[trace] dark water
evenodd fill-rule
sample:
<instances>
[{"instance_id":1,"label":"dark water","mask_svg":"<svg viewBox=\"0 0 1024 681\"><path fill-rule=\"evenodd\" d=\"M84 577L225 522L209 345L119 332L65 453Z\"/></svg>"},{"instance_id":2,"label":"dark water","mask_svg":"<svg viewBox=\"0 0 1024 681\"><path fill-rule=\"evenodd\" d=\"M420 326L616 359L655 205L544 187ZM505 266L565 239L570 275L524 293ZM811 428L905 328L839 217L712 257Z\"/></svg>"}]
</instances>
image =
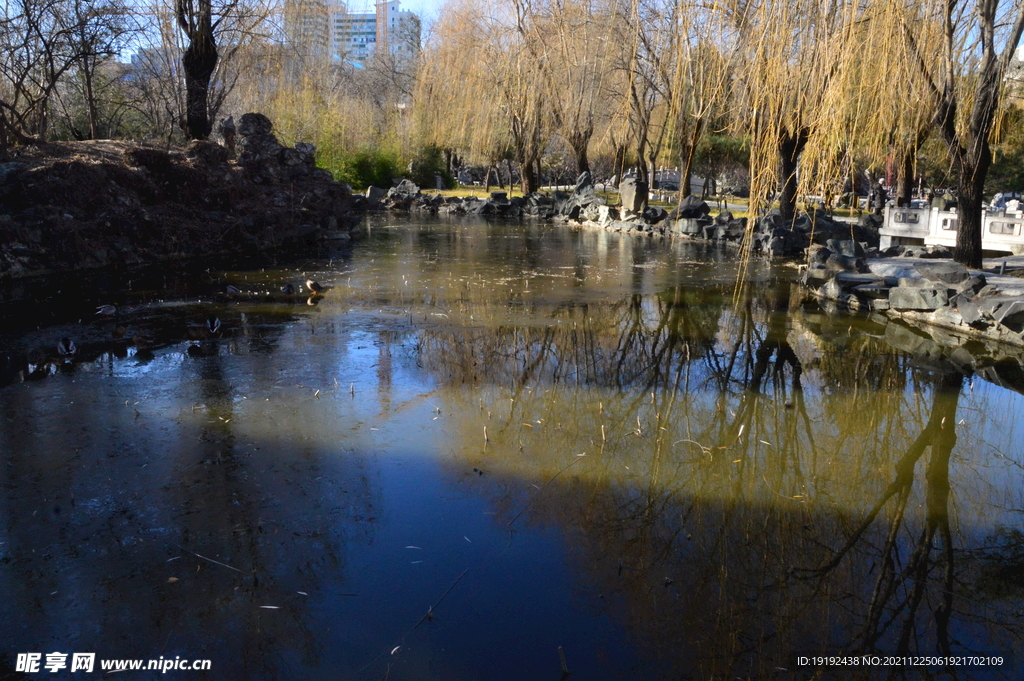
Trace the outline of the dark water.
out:
<instances>
[{"instance_id":1,"label":"dark water","mask_svg":"<svg viewBox=\"0 0 1024 681\"><path fill-rule=\"evenodd\" d=\"M375 224L349 254L277 270L202 273L38 296L36 303L6 308L2 342L6 388L0 389L0 655L10 667L21 652L95 652L98 658L209 658L212 672L124 672L118 678L319 679L562 679L561 649L573 679L1021 678L1024 599L1024 379L1013 353L862 317L831 314L799 299L792 269L754 264L738 294L732 253L545 226L431 223ZM797 655L1003 655L1003 667L831 668L797 665ZM307 273L331 287L320 300L278 293L284 282L304 283ZM80 347L75 362L62 362L54 347L66 335ZM106 296L121 304L113 319L92 314ZM204 320L214 314L223 322L219 335L204 339ZM12 678L79 678L66 670ZM222 295L226 282L242 293Z\"/></svg>"}]
</instances>

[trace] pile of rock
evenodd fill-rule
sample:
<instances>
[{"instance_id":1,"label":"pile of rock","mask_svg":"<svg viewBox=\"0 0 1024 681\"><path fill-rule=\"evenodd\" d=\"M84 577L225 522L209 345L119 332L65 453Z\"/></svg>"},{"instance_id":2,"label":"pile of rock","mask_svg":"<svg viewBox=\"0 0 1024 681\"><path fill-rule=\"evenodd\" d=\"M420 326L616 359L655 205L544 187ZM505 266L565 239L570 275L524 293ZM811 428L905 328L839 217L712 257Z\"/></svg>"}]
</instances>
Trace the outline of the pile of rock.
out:
<instances>
[{"instance_id":1,"label":"pile of rock","mask_svg":"<svg viewBox=\"0 0 1024 681\"><path fill-rule=\"evenodd\" d=\"M420 212L435 215L478 215L515 218L526 216L545 218L552 218L558 210L554 199L539 193L535 193L522 197L508 198L506 191L492 191L489 198L443 196L439 194L423 194L417 185L408 180L402 180L398 185L386 191L377 187L370 186L357 206L369 210L385 210L403 212Z\"/></svg>"},{"instance_id":2,"label":"pile of rock","mask_svg":"<svg viewBox=\"0 0 1024 681\"><path fill-rule=\"evenodd\" d=\"M808 253L809 265L801 280L815 297L831 301L846 309L876 311L958 331L965 335L989 338L1024 346L1024 281L972 271L953 261L915 258L865 258L856 241L830 242L831 247L812 246Z\"/></svg>"},{"instance_id":3,"label":"pile of rock","mask_svg":"<svg viewBox=\"0 0 1024 681\"><path fill-rule=\"evenodd\" d=\"M233 161L229 150L211 141L197 141L180 152L110 140L58 143L25 149L19 162L0 165L0 278L33 276L53 271L69 271L108 266L139 266L158 262L219 255L306 253L320 250L322 240L345 241L362 216L354 211L350 189L314 166L314 145L281 146L273 134L271 121L259 113L242 115L239 127L239 160Z\"/></svg>"},{"instance_id":4,"label":"pile of rock","mask_svg":"<svg viewBox=\"0 0 1024 681\"><path fill-rule=\"evenodd\" d=\"M281 145L273 133L273 124L265 115L257 113L247 113L241 116L237 128L239 156L237 161L246 171L251 181L259 183L283 180L292 181L312 175L328 181L333 179L329 172L317 169L315 165L315 157L316 147L309 143L297 143L291 148ZM227 153L225 148L225 162Z\"/></svg>"}]
</instances>

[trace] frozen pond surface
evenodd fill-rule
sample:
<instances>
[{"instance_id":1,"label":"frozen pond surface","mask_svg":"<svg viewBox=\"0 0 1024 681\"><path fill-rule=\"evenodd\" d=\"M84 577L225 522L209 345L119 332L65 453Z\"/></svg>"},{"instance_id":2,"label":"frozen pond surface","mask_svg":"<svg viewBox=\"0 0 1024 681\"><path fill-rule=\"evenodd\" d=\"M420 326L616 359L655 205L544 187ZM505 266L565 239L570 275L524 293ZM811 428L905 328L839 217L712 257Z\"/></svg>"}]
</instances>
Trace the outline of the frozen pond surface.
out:
<instances>
[{"instance_id":1,"label":"frozen pond surface","mask_svg":"<svg viewBox=\"0 0 1024 681\"><path fill-rule=\"evenodd\" d=\"M558 679L563 673L560 646L573 679L886 678L891 670L797 668L797 654L1003 654L1022 649L1024 623L1024 380L1011 362L976 376L920 332L863 318L829 315L796 299L792 269L754 264L740 293L731 252L544 225L414 222L375 223L347 256L278 270L214 273L183 295L122 292L114 319L61 312L42 328L2 330L7 387L0 388L0 660L12 668L17 652L96 652L99 658L209 658L213 672L128 672L120 678L317 679ZM1020 654L1000 668L929 669L930 678L1022 678ZM319 300L278 293L284 283L303 284L308 274L329 288ZM75 363L62 363L51 348L65 335L80 346ZM201 339L210 314L223 322L216 337ZM83 674L45 674L14 678L77 678ZM209 296L228 282L241 293Z\"/></svg>"}]
</instances>

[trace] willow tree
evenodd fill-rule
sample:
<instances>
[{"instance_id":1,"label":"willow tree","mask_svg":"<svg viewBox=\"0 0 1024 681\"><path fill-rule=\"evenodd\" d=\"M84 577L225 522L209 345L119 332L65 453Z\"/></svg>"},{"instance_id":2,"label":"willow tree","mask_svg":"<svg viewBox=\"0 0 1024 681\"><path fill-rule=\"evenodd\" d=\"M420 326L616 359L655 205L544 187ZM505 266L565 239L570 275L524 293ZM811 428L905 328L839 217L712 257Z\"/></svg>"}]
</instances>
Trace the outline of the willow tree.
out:
<instances>
[{"instance_id":1,"label":"willow tree","mask_svg":"<svg viewBox=\"0 0 1024 681\"><path fill-rule=\"evenodd\" d=\"M970 267L982 267L982 208L984 184L993 160L989 139L1005 86L1005 77L1024 28L1024 0L926 0L923 4L901 6L899 17L906 50L914 69L908 76L921 79L932 97L934 123L948 151L951 164L958 175L958 224L955 260ZM938 58L933 58L932 44L939 46Z\"/></svg>"},{"instance_id":2,"label":"willow tree","mask_svg":"<svg viewBox=\"0 0 1024 681\"><path fill-rule=\"evenodd\" d=\"M829 198L840 192L845 178L849 178L855 192L858 162L865 171L880 172L889 164L895 164L904 197L908 194L917 153L931 129L931 105L925 89L917 79L894 76L906 72L908 64L899 31L898 6L888 1L850 6L843 28L833 43L834 52L829 67L832 74L814 105L819 113L803 154L799 191L805 193L819 193ZM892 68L878 69L880 54Z\"/></svg>"},{"instance_id":3,"label":"willow tree","mask_svg":"<svg viewBox=\"0 0 1024 681\"><path fill-rule=\"evenodd\" d=\"M578 172L590 171L588 150L597 126L609 116L607 81L612 77L611 66L621 47L612 37L612 25L616 16L599 0L513 0L516 13L516 28L527 51L534 61L544 90L553 128L565 141L572 151Z\"/></svg>"},{"instance_id":4,"label":"willow tree","mask_svg":"<svg viewBox=\"0 0 1024 681\"><path fill-rule=\"evenodd\" d=\"M416 91L416 110L421 132L425 141L444 147L457 146L491 162L500 150L510 148L520 168L521 184L524 193L536 191L540 185L538 166L550 135L549 95L546 91L538 63L525 43L518 23L524 20L521 7L489 6L470 0L465 0L444 6L424 51L419 81Z\"/></svg>"},{"instance_id":5,"label":"willow tree","mask_svg":"<svg viewBox=\"0 0 1024 681\"><path fill-rule=\"evenodd\" d=\"M732 62L738 52L735 44L720 39L726 34L720 13L707 13L698 6L687 6L680 13L680 27L675 59L671 69L672 76L666 80L671 86L667 94L671 133L679 153L680 171L680 199L692 193L691 180L698 147L702 138L716 121L724 122L731 86L733 67ZM681 6L687 0L679 0Z\"/></svg>"},{"instance_id":6,"label":"willow tree","mask_svg":"<svg viewBox=\"0 0 1024 681\"><path fill-rule=\"evenodd\" d=\"M746 4L728 7L745 67L740 75L737 100L741 107L742 129L751 137L751 210L757 212L773 189L777 188L780 213L787 222L794 219L801 157L814 132L827 114L821 107L821 99L839 72L837 68L838 47L852 24L855 2L809 0L754 0Z\"/></svg>"}]
</instances>

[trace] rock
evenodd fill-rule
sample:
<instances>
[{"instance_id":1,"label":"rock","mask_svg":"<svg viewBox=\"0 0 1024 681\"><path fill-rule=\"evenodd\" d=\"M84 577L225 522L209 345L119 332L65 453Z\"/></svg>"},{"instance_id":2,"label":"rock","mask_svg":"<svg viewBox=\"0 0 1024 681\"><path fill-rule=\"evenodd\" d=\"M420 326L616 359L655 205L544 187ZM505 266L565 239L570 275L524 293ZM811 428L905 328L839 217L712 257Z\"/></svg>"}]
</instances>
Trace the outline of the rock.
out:
<instances>
[{"instance_id":1,"label":"rock","mask_svg":"<svg viewBox=\"0 0 1024 681\"><path fill-rule=\"evenodd\" d=\"M378 203L386 197L387 193L384 189L372 186L369 186L365 191L365 196L371 204Z\"/></svg>"},{"instance_id":2,"label":"rock","mask_svg":"<svg viewBox=\"0 0 1024 681\"><path fill-rule=\"evenodd\" d=\"M867 273L863 274L846 271L836 273L834 279L842 288L846 289L864 285L877 285L881 282L881 278L873 274Z\"/></svg>"},{"instance_id":3,"label":"rock","mask_svg":"<svg viewBox=\"0 0 1024 681\"><path fill-rule=\"evenodd\" d=\"M283 147L279 143L274 135L269 133L260 133L243 136L240 145L239 162L243 167L254 168L271 161L277 161Z\"/></svg>"},{"instance_id":4,"label":"rock","mask_svg":"<svg viewBox=\"0 0 1024 681\"><path fill-rule=\"evenodd\" d=\"M1024 322L1024 298L1018 298L1009 301L998 308L993 315L996 321L1005 326L1014 327L1014 330L1019 330L1020 323Z\"/></svg>"},{"instance_id":5,"label":"rock","mask_svg":"<svg viewBox=\"0 0 1024 681\"><path fill-rule=\"evenodd\" d=\"M387 191L387 198L401 197L404 198L416 198L420 193L420 188L414 183L407 179L403 179L394 187Z\"/></svg>"},{"instance_id":6,"label":"rock","mask_svg":"<svg viewBox=\"0 0 1024 681\"><path fill-rule=\"evenodd\" d=\"M935 310L947 305L948 297L946 289L909 287L899 286L889 290L889 303L892 309L901 310Z\"/></svg>"},{"instance_id":7,"label":"rock","mask_svg":"<svg viewBox=\"0 0 1024 681\"><path fill-rule=\"evenodd\" d=\"M229 153L227 149L214 142L207 140L194 140L188 146L185 151L185 156L195 160L206 165L214 165L228 162L229 157Z\"/></svg>"},{"instance_id":8,"label":"rock","mask_svg":"<svg viewBox=\"0 0 1024 681\"><path fill-rule=\"evenodd\" d=\"M853 293L861 297L873 299L888 299L890 288L888 287L876 284L862 284L853 287Z\"/></svg>"},{"instance_id":9,"label":"rock","mask_svg":"<svg viewBox=\"0 0 1024 681\"><path fill-rule=\"evenodd\" d=\"M826 259L825 266L829 269L837 272L841 271L866 272L867 268L866 264L863 259L855 258L850 257L833 253Z\"/></svg>"},{"instance_id":10,"label":"rock","mask_svg":"<svg viewBox=\"0 0 1024 681\"><path fill-rule=\"evenodd\" d=\"M730 210L722 210L715 219L715 222L719 224L727 224L732 221L734 217Z\"/></svg>"},{"instance_id":11,"label":"rock","mask_svg":"<svg viewBox=\"0 0 1024 681\"><path fill-rule=\"evenodd\" d=\"M580 195L587 193L593 194L594 190L592 176L589 171L584 171L579 176L573 191L573 194Z\"/></svg>"},{"instance_id":12,"label":"rock","mask_svg":"<svg viewBox=\"0 0 1024 681\"><path fill-rule=\"evenodd\" d=\"M966 280L951 286L958 294L965 294L969 296L975 295L980 291L987 286L986 277L982 274L973 276Z\"/></svg>"},{"instance_id":13,"label":"rock","mask_svg":"<svg viewBox=\"0 0 1024 681\"><path fill-rule=\"evenodd\" d=\"M953 259L953 253L947 247L939 245L932 245L926 247L923 254L919 257L927 258L948 259Z\"/></svg>"},{"instance_id":14,"label":"rock","mask_svg":"<svg viewBox=\"0 0 1024 681\"><path fill-rule=\"evenodd\" d=\"M680 218L673 221L673 225L676 233L696 235L697 234L701 234L704 226L701 220L689 218Z\"/></svg>"},{"instance_id":15,"label":"rock","mask_svg":"<svg viewBox=\"0 0 1024 681\"><path fill-rule=\"evenodd\" d=\"M827 247L834 252L850 257L859 258L865 257L865 252L860 243L850 240L843 240L829 239L826 243Z\"/></svg>"},{"instance_id":16,"label":"rock","mask_svg":"<svg viewBox=\"0 0 1024 681\"><path fill-rule=\"evenodd\" d=\"M932 282L954 285L968 280L972 277L965 267L959 263L950 261L946 262L924 263L918 263L914 265L914 269L924 278Z\"/></svg>"},{"instance_id":17,"label":"rock","mask_svg":"<svg viewBox=\"0 0 1024 681\"><path fill-rule=\"evenodd\" d=\"M272 131L273 125L269 118L262 114L250 112L242 115L237 126L237 133L242 136L263 135L269 135Z\"/></svg>"},{"instance_id":18,"label":"rock","mask_svg":"<svg viewBox=\"0 0 1024 681\"><path fill-rule=\"evenodd\" d=\"M620 219L618 210L612 207L605 205L603 205L598 207L597 221L602 227L606 227L611 223Z\"/></svg>"},{"instance_id":19,"label":"rock","mask_svg":"<svg viewBox=\"0 0 1024 681\"><path fill-rule=\"evenodd\" d=\"M708 204L696 196L687 195L669 217L680 218L698 219L710 215L710 209ZM732 216L730 212L728 220L722 221L721 224L725 224L732 220Z\"/></svg>"},{"instance_id":20,"label":"rock","mask_svg":"<svg viewBox=\"0 0 1024 681\"><path fill-rule=\"evenodd\" d=\"M635 178L630 177L622 180L619 185L620 198L623 209L635 213L641 213L643 210L648 198L648 184Z\"/></svg>"},{"instance_id":21,"label":"rock","mask_svg":"<svg viewBox=\"0 0 1024 681\"><path fill-rule=\"evenodd\" d=\"M124 157L126 162L130 165L137 167L143 167L155 170L162 170L170 168L172 162L170 155L167 151L145 147L130 147L124 151Z\"/></svg>"},{"instance_id":22,"label":"rock","mask_svg":"<svg viewBox=\"0 0 1024 681\"><path fill-rule=\"evenodd\" d=\"M0 188L13 181L23 172L28 168L27 164L20 162L8 162L4 163L0 163Z\"/></svg>"},{"instance_id":23,"label":"rock","mask_svg":"<svg viewBox=\"0 0 1024 681\"><path fill-rule=\"evenodd\" d=\"M309 165L315 165L316 146L311 143L299 142L294 145L294 149L302 155L305 163Z\"/></svg>"},{"instance_id":24,"label":"rock","mask_svg":"<svg viewBox=\"0 0 1024 681\"><path fill-rule=\"evenodd\" d=\"M832 255L832 251L826 247L819 244L811 244L806 250L807 259L809 264L819 264L824 265L830 255Z\"/></svg>"},{"instance_id":25,"label":"rock","mask_svg":"<svg viewBox=\"0 0 1024 681\"><path fill-rule=\"evenodd\" d=\"M643 216L646 221L651 224L657 224L664 220L668 217L668 213L664 208L660 207L650 206L643 212Z\"/></svg>"},{"instance_id":26,"label":"rock","mask_svg":"<svg viewBox=\"0 0 1024 681\"><path fill-rule=\"evenodd\" d=\"M880 215L869 214L861 217L858 222L859 227L876 231L882 227L884 223L884 217Z\"/></svg>"},{"instance_id":27,"label":"rock","mask_svg":"<svg viewBox=\"0 0 1024 681\"><path fill-rule=\"evenodd\" d=\"M571 219L576 219L580 214L581 209L590 205L603 205L607 202L602 198L596 195L589 171L583 172L579 177L572 193L567 195L563 192L556 191L554 195L558 213Z\"/></svg>"},{"instance_id":28,"label":"rock","mask_svg":"<svg viewBox=\"0 0 1024 681\"><path fill-rule=\"evenodd\" d=\"M927 280L915 277L899 277L897 280L897 286L909 288L934 288L934 283Z\"/></svg>"},{"instance_id":29,"label":"rock","mask_svg":"<svg viewBox=\"0 0 1024 681\"><path fill-rule=\"evenodd\" d=\"M494 191L490 193L490 199L496 201L503 201L507 200L507 192L503 191Z\"/></svg>"},{"instance_id":30,"label":"rock","mask_svg":"<svg viewBox=\"0 0 1024 681\"><path fill-rule=\"evenodd\" d=\"M818 287L833 276L833 272L829 270L822 264L813 264L805 272L802 280L805 285L814 288Z\"/></svg>"},{"instance_id":31,"label":"rock","mask_svg":"<svg viewBox=\"0 0 1024 681\"><path fill-rule=\"evenodd\" d=\"M292 167L301 165L305 163L305 156L293 148L283 148L280 154L281 163L286 166Z\"/></svg>"}]
</instances>

